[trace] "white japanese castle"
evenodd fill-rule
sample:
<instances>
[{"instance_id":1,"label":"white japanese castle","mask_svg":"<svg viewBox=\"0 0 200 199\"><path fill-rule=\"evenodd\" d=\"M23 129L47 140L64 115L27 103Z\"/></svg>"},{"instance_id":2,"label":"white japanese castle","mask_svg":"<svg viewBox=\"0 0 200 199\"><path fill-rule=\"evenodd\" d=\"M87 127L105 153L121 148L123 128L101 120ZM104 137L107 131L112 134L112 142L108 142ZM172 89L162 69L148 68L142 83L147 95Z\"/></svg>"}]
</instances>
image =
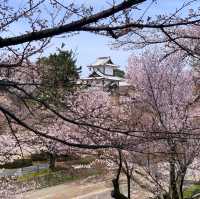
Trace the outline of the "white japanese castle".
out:
<instances>
[{"instance_id":1,"label":"white japanese castle","mask_svg":"<svg viewBox=\"0 0 200 199\"><path fill-rule=\"evenodd\" d=\"M124 78L119 77L115 75L115 70L118 69L118 66L113 63L110 57L100 57L96 59L96 62L88 66L90 73L88 77L80 79L83 84L87 85L92 89L99 88L104 90L105 91L115 91L115 92L119 91L119 92L123 91L123 92L127 90L130 86L126 81Z\"/></svg>"}]
</instances>

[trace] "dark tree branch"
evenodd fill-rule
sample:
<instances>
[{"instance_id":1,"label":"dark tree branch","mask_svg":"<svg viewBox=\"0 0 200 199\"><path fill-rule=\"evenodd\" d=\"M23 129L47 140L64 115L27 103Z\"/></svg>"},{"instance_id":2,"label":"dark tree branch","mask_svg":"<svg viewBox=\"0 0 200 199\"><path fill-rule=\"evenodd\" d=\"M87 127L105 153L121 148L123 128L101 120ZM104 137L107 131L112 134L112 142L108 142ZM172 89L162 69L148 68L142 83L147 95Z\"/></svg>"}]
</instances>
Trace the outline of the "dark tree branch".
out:
<instances>
[{"instance_id":1,"label":"dark tree branch","mask_svg":"<svg viewBox=\"0 0 200 199\"><path fill-rule=\"evenodd\" d=\"M175 41L177 40L173 38L168 32L163 29L165 28L161 28L162 32L169 38L169 40L179 47L180 49L188 53L188 55L193 56L191 57L196 57L194 54L194 52L188 48L187 48L182 45L178 43L180 42Z\"/></svg>"},{"instance_id":2,"label":"dark tree branch","mask_svg":"<svg viewBox=\"0 0 200 199\"><path fill-rule=\"evenodd\" d=\"M102 19L104 19L108 17L125 9L127 9L131 7L140 3L144 2L146 0L126 0L119 4L108 9L99 12L95 14L70 23L65 25L60 26L53 28L51 28L35 32L33 32L19 36L7 38L1 38L0 41L0 48L24 43L36 40L40 40L45 38L52 37L56 35L59 35L63 33L67 33L77 31L81 31L82 27L96 22Z\"/></svg>"},{"instance_id":3,"label":"dark tree branch","mask_svg":"<svg viewBox=\"0 0 200 199\"><path fill-rule=\"evenodd\" d=\"M198 20L186 21L174 23L162 24L152 24L150 23L144 24L136 22L131 22L127 24L115 26L101 25L103 26L85 26L80 28L80 31L110 31L123 30L129 28L141 28L139 29L146 28L159 29L163 28L167 28L179 26L184 26L189 25L196 24L200 23L200 19L196 19Z\"/></svg>"},{"instance_id":4,"label":"dark tree branch","mask_svg":"<svg viewBox=\"0 0 200 199\"><path fill-rule=\"evenodd\" d=\"M99 145L79 144L68 142L62 139L56 138L58 137L51 136L41 132L36 129L34 129L27 124L21 120L13 113L12 113L8 110L1 106L0 107L0 111L4 114L8 116L14 120L17 124L34 133L35 135L43 137L47 139L50 139L58 142L65 145L72 147L88 149L96 149L113 148L118 148L112 145Z\"/></svg>"}]
</instances>

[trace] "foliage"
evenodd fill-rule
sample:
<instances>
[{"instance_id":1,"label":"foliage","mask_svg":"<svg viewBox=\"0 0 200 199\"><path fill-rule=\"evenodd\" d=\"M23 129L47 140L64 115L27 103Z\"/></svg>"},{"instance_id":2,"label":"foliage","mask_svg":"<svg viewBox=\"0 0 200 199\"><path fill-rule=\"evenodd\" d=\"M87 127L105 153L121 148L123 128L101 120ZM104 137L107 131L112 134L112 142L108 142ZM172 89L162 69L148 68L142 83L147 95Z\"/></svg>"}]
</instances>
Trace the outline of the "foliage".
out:
<instances>
[{"instance_id":1,"label":"foliage","mask_svg":"<svg viewBox=\"0 0 200 199\"><path fill-rule=\"evenodd\" d=\"M46 152L40 152L42 153L37 153L31 154L31 157L30 157L32 161L47 161L48 160L48 156Z\"/></svg>"},{"instance_id":2,"label":"foliage","mask_svg":"<svg viewBox=\"0 0 200 199\"><path fill-rule=\"evenodd\" d=\"M43 169L41 170L36 172L32 172L28 174L22 175L24 176L19 176L18 179L20 181L27 181L32 179L36 177L39 177L49 174L50 170L48 169Z\"/></svg>"},{"instance_id":3,"label":"foliage","mask_svg":"<svg viewBox=\"0 0 200 199\"><path fill-rule=\"evenodd\" d=\"M80 159L80 157L77 153L77 155L63 154L61 154L57 156L57 161L65 161L63 162L70 161L75 161Z\"/></svg>"},{"instance_id":4,"label":"foliage","mask_svg":"<svg viewBox=\"0 0 200 199\"><path fill-rule=\"evenodd\" d=\"M25 167L32 166L32 160L30 159L17 159L12 162L9 162L2 165L0 165L0 168L11 169L17 168L21 168Z\"/></svg>"},{"instance_id":5,"label":"foliage","mask_svg":"<svg viewBox=\"0 0 200 199\"><path fill-rule=\"evenodd\" d=\"M1 135L9 129L9 133L15 138L17 142L10 142L6 139L1 144L1 158L17 154L21 150L11 150L22 145L23 150L27 149L26 142L31 148L34 144L39 149L43 148L34 139L30 141L22 138L21 128L16 128L16 123L24 128L45 139L52 140L57 143L49 144L57 149L59 144L87 149L114 148L120 148L125 147L126 151L123 161L129 165L135 155L131 151L148 152L146 148L151 149L151 153L157 152L166 153L170 164L163 164L162 168L166 166L171 176L162 176L163 172L159 175L155 174L156 182L166 180L172 192L176 192L174 184L176 177L183 181L187 168L197 155L199 149L194 140L200 140L196 133L193 119L196 115L190 110L191 86L189 76L182 73L182 67L177 68L177 63L175 59L169 59L174 52L184 52L184 56L199 56L199 10L190 9L188 14L180 14L182 10L187 10L194 1L182 2L183 4L168 16L164 14L145 17L146 13L156 1L152 1L146 10L141 9L139 17L135 12L140 10L138 6L146 0L108 2L108 7L99 11L99 6L78 5L74 3L66 2L31 0L23 4L11 5L10 1L3 0L0 5L1 29L0 48L2 49L0 62L2 74L1 78L6 80L0 82L3 92L7 92L13 99L10 104L1 102L0 110L9 127ZM36 57L40 55L50 42L52 37L62 34L72 36L80 31L86 31L115 38L116 46L143 47L154 44L164 47L166 54L162 57L153 58L145 55L143 59L132 59L132 64L141 67L138 71L132 70L132 77L137 74L135 78L130 78L139 93L133 102L124 104L123 110L104 108L105 103L99 105L93 94L87 99L82 97L79 103L68 103L69 99L66 91L74 90L73 83L77 77L75 73L69 72L65 67L61 67L62 61L55 54L51 57L57 61L58 65L43 58L37 63L45 66L38 76L33 69L38 68L30 63L32 56ZM27 98L38 101L32 94L39 94L39 98L50 103L40 103L38 107L32 107L23 100ZM18 23L26 24L16 35L12 36L14 28L18 27ZM144 111L139 114L130 106L135 105L141 110L145 110L146 115L142 115ZM45 122L39 116L45 111L48 116ZM60 106L51 106L54 101L62 102ZM152 188L155 194L160 187L156 185ZM57 124L58 118L64 121L64 125ZM64 110L59 109L65 99ZM39 14L47 9L52 11ZM168 57L167 62L163 61L163 57ZM113 157L114 149L108 158ZM151 142L150 147L147 143L148 138ZM19 107L19 100L24 105ZM40 76L42 80L42 86L40 86ZM12 106L17 100L16 107ZM74 65L74 61L67 63ZM66 93L64 100L62 93ZM67 148L61 147L63 152ZM77 153L83 152L77 149ZM135 100L140 103L135 104ZM68 71L70 75L66 76Z\"/></svg>"},{"instance_id":6,"label":"foliage","mask_svg":"<svg viewBox=\"0 0 200 199\"><path fill-rule=\"evenodd\" d=\"M94 158L96 157L89 156L88 157L80 158L78 162L80 163L78 164L85 165L89 164L96 159Z\"/></svg>"},{"instance_id":7,"label":"foliage","mask_svg":"<svg viewBox=\"0 0 200 199\"><path fill-rule=\"evenodd\" d=\"M59 156L58 155L57 162L62 162L66 165L70 165L69 166L74 164L83 165L87 165L91 163L91 162L95 160L95 157L90 156L84 157L78 157L62 156L63 155Z\"/></svg>"},{"instance_id":8,"label":"foliage","mask_svg":"<svg viewBox=\"0 0 200 199\"><path fill-rule=\"evenodd\" d=\"M57 86L60 84L64 86L65 86L70 82L78 79L81 68L77 68L76 64L76 60L74 52L71 49L70 51L66 50L58 49L58 53L51 54L47 57L40 58L37 63L40 64L45 65L42 72L42 79L44 83L45 84L49 84L52 86Z\"/></svg>"},{"instance_id":9,"label":"foliage","mask_svg":"<svg viewBox=\"0 0 200 199\"><path fill-rule=\"evenodd\" d=\"M3 199L20 199L24 198L23 195L23 193L30 190L34 190L35 188L35 183L19 183L17 179L18 178L14 176L12 177L4 177L0 178L0 182L1 186L0 187L0 198Z\"/></svg>"},{"instance_id":10,"label":"foliage","mask_svg":"<svg viewBox=\"0 0 200 199\"><path fill-rule=\"evenodd\" d=\"M76 60L74 52L71 49L70 51L66 50L58 49L58 53L51 54L47 57L43 57L38 60L36 64L39 64L41 69L40 70L42 87L41 88L40 99L46 100L46 99L54 97L54 99L58 98L59 94L62 94L62 89L64 92L68 91L72 91L74 90L76 85L76 81L79 77L79 73L81 72L81 68L80 67L78 68L76 64Z\"/></svg>"},{"instance_id":11,"label":"foliage","mask_svg":"<svg viewBox=\"0 0 200 199\"><path fill-rule=\"evenodd\" d=\"M119 77L124 78L125 74L126 73L122 70L118 69L114 69L114 76L115 76Z\"/></svg>"},{"instance_id":12,"label":"foliage","mask_svg":"<svg viewBox=\"0 0 200 199\"><path fill-rule=\"evenodd\" d=\"M53 186L67 182L83 179L90 176L95 176L103 174L101 173L103 172L93 169L75 169L77 170L71 169L59 169L59 168L53 171L52 171L49 169L44 169L38 172L36 172L28 174L18 177L18 182L21 183L29 183L33 180L36 184L36 188L42 188L46 187Z\"/></svg>"},{"instance_id":13,"label":"foliage","mask_svg":"<svg viewBox=\"0 0 200 199\"><path fill-rule=\"evenodd\" d=\"M200 185L199 184L196 184L192 185L189 187L185 189L184 194L184 198L190 198L195 195L195 194L200 193Z\"/></svg>"},{"instance_id":14,"label":"foliage","mask_svg":"<svg viewBox=\"0 0 200 199\"><path fill-rule=\"evenodd\" d=\"M171 199L178 199L182 198L183 188L183 183L187 174L187 170L190 165L194 166L195 159L197 165L199 153L199 143L195 141L195 137L199 137L199 133L193 130L197 128L199 124L195 119L196 112L194 110L195 105L193 103L194 97L192 92L193 86L192 71L185 68L184 56L180 52L169 56L163 60L164 55L157 50L149 52L145 51L142 55L134 55L129 59L128 74L129 82L135 88L136 96L135 106L141 111L141 118L139 118L141 125L137 126L137 131L141 133L146 140L136 142L136 140L131 142L137 151L141 153L140 158L144 162L137 161L138 155L130 150L123 151L122 160L124 170L128 180L130 175L134 176L133 181L138 184L149 192L155 195L155 197L162 198L163 192ZM133 174L129 173L133 171L134 165L139 167L139 172ZM134 121L130 116L127 123ZM157 158L153 156L152 154L157 154ZM190 138L193 133L194 139ZM150 155L145 157L145 153ZM132 128L135 127L131 123ZM129 163L133 162L133 166ZM108 154L106 157L109 158Z\"/></svg>"}]
</instances>

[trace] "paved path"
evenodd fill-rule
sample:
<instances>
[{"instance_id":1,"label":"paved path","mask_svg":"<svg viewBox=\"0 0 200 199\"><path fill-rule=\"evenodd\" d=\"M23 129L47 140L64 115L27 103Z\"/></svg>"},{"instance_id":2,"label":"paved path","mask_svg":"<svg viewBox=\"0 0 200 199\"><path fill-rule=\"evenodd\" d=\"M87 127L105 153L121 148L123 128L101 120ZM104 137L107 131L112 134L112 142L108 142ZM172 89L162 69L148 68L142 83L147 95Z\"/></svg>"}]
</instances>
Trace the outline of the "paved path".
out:
<instances>
[{"instance_id":1,"label":"paved path","mask_svg":"<svg viewBox=\"0 0 200 199\"><path fill-rule=\"evenodd\" d=\"M111 180L112 179L101 182L97 182L83 183L78 182L68 183L51 187L46 188L39 190L29 192L24 194L25 198L26 199L112 199L110 195L112 189ZM143 191L139 190L141 191L135 191L132 193L134 197L134 199L144 199L144 195ZM126 190L126 186L121 187L125 190Z\"/></svg>"},{"instance_id":2,"label":"paved path","mask_svg":"<svg viewBox=\"0 0 200 199\"><path fill-rule=\"evenodd\" d=\"M104 194L108 195L108 192L110 196L111 186L112 185L107 182L97 182L99 183L94 183L83 185L85 184L75 183L69 183L55 186L46 188L39 190L29 192L25 194L24 193L25 199L86 199L93 198L94 195ZM105 197L105 199L110 199L110 197L108 198ZM95 198L95 199L99 198L97 197Z\"/></svg>"}]
</instances>

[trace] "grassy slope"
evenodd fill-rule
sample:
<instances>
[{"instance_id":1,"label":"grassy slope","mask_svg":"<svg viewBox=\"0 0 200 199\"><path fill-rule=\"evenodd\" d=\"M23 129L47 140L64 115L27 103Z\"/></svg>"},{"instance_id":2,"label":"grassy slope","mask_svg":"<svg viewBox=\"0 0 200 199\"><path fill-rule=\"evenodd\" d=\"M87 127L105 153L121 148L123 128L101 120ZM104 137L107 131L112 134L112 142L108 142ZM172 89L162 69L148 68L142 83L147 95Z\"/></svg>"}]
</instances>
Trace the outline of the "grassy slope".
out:
<instances>
[{"instance_id":1,"label":"grassy slope","mask_svg":"<svg viewBox=\"0 0 200 199\"><path fill-rule=\"evenodd\" d=\"M190 198L194 195L198 193L200 193L200 185L199 184L195 184L193 185L192 185L185 190L184 193L184 198Z\"/></svg>"}]
</instances>

